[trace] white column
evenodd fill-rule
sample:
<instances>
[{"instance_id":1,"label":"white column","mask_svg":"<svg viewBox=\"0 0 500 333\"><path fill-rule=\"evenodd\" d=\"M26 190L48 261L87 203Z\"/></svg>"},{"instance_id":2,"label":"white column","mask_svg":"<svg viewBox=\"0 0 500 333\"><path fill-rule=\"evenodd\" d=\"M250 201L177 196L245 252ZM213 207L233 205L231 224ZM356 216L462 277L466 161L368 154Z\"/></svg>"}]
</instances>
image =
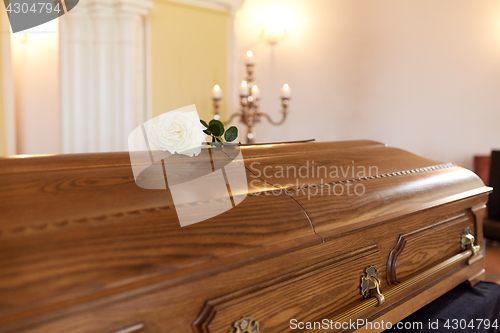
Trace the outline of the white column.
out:
<instances>
[{"instance_id":1,"label":"white column","mask_svg":"<svg viewBox=\"0 0 500 333\"><path fill-rule=\"evenodd\" d=\"M118 15L118 19L120 30L118 38L119 42L120 64L121 71L119 77L120 92L119 99L119 104L123 115L119 140L120 147L127 148L127 139L129 134L138 126L147 120L146 103L146 54L144 51L144 20L143 16L124 7Z\"/></svg>"},{"instance_id":2,"label":"white column","mask_svg":"<svg viewBox=\"0 0 500 333\"><path fill-rule=\"evenodd\" d=\"M81 0L75 8L62 18L60 27L66 31L61 36L61 76L62 80L63 138L64 152L122 151L127 150L127 137L134 128L146 120L146 57L149 53L146 49L145 36L146 32L145 19L152 7L152 0Z\"/></svg>"},{"instance_id":3,"label":"white column","mask_svg":"<svg viewBox=\"0 0 500 333\"><path fill-rule=\"evenodd\" d=\"M92 151L95 134L92 128L95 121L95 111L91 106L89 99L89 73L91 56L87 47L92 44L88 32L91 27L88 5L87 1L81 1L78 6L60 19L61 93L62 125L62 144L64 153L79 153Z\"/></svg>"},{"instance_id":4,"label":"white column","mask_svg":"<svg viewBox=\"0 0 500 333\"><path fill-rule=\"evenodd\" d=\"M90 14L93 24L94 58L95 62L94 69L92 73L94 86L91 92L95 98L95 108L97 112L96 126L97 128L97 151L103 152L116 150L115 133L118 126L119 119L114 101L114 97L117 88L113 79L114 72L113 64L116 59L115 50L114 30L116 29L115 18L115 11L112 0L98 0L90 2Z\"/></svg>"}]
</instances>

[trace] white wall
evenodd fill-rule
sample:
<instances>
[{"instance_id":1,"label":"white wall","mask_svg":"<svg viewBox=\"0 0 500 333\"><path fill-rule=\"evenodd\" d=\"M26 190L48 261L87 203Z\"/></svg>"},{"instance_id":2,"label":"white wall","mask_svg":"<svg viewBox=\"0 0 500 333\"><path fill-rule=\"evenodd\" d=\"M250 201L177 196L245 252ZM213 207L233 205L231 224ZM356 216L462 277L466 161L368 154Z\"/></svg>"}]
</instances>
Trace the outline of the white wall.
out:
<instances>
[{"instance_id":1,"label":"white wall","mask_svg":"<svg viewBox=\"0 0 500 333\"><path fill-rule=\"evenodd\" d=\"M289 120L281 128L261 123L257 128L257 140L261 142L315 138L322 141L358 139L373 139L440 161L451 161L471 169L473 154L486 154L493 148L500 148L500 2L496 0L269 0L247 0L238 15L236 27L241 65L246 49L252 49L256 55L256 81L262 91L262 109L279 117L279 89L284 82L291 84L293 96ZM289 12L292 18L289 28L289 39L273 47L259 40L258 12L271 6L277 6ZM242 78L244 69L242 64L239 72Z\"/></svg>"}]
</instances>

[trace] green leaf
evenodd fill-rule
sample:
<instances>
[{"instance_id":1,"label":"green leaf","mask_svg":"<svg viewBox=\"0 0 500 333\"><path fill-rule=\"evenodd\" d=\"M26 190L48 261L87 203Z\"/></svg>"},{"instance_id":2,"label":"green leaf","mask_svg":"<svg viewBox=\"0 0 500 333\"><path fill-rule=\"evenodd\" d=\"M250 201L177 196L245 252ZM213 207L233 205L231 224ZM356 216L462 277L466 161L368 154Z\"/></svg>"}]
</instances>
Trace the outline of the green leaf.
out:
<instances>
[{"instance_id":1,"label":"green leaf","mask_svg":"<svg viewBox=\"0 0 500 333\"><path fill-rule=\"evenodd\" d=\"M226 142L231 142L235 140L237 138L238 134L238 130L235 126L231 126L231 127L227 129L224 135Z\"/></svg>"},{"instance_id":2,"label":"green leaf","mask_svg":"<svg viewBox=\"0 0 500 333\"><path fill-rule=\"evenodd\" d=\"M203 130L204 133L208 135L211 135L211 132L207 130Z\"/></svg>"},{"instance_id":3,"label":"green leaf","mask_svg":"<svg viewBox=\"0 0 500 333\"><path fill-rule=\"evenodd\" d=\"M213 125L209 125L208 131L210 131L211 135L216 136L220 135L220 127L216 124L211 124Z\"/></svg>"},{"instance_id":4,"label":"green leaf","mask_svg":"<svg viewBox=\"0 0 500 333\"><path fill-rule=\"evenodd\" d=\"M208 125L205 121L200 119L200 121L203 126L208 129L209 126Z\"/></svg>"},{"instance_id":5,"label":"green leaf","mask_svg":"<svg viewBox=\"0 0 500 333\"><path fill-rule=\"evenodd\" d=\"M222 123L218 120L213 119L213 120L210 121L208 128L211 133L216 136L222 136L222 135L224 132L224 127Z\"/></svg>"}]
</instances>

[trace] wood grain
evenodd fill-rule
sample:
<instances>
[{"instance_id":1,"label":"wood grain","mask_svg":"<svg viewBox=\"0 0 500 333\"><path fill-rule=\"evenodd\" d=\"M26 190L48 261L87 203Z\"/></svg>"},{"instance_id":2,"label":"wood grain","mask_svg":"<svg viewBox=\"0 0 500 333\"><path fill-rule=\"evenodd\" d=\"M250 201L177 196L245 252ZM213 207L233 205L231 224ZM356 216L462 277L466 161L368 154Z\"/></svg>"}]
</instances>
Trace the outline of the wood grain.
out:
<instances>
[{"instance_id":1,"label":"wood grain","mask_svg":"<svg viewBox=\"0 0 500 333\"><path fill-rule=\"evenodd\" d=\"M257 315L268 333L286 330L285 324L293 316L312 320L324 314L334 316L347 311L364 301L358 289L359 279L366 264L376 264L381 274L382 292L388 288L387 262L401 235L415 235L430 227L433 245L423 248L419 242L400 252L396 277L403 283L455 255L454 239L437 227L458 216L464 216L482 246L482 223L489 190L472 172L455 166L432 161L370 140L333 143L306 143L247 146L242 147L250 193L240 205L207 221L181 228L169 190L147 190L136 186L127 153L89 154L0 159L0 311L0 332L52 333L117 332L143 325L138 332L161 333L185 333L197 329L201 332L228 332L233 322L246 315ZM363 196L333 196L322 193L309 197L299 190L331 182L346 182L353 177L287 177L267 177L262 173L280 166L312 170L312 160L318 166L378 166L377 176L355 180L367 189ZM389 311L401 319L408 311L397 311L402 301L419 297L421 303L437 298L450 284L423 298L417 295L433 285L434 280L403 290L393 302L360 315L365 318L376 318ZM442 274L439 281L474 279L482 273L482 259L469 266L461 262ZM361 255L362 249L371 249L371 254ZM213 315L210 320L203 316L207 311ZM438 253L435 261L426 259Z\"/></svg>"},{"instance_id":2,"label":"wood grain","mask_svg":"<svg viewBox=\"0 0 500 333\"><path fill-rule=\"evenodd\" d=\"M374 264L382 267L383 260L376 246L372 245L335 258L307 268L245 289L207 302L201 314L193 323L194 333L219 332L227 333L227 323L239 316L241 317L251 313L255 318L259 318L259 327L264 331L279 331L288 328L290 318L306 321L316 318L323 312L343 308L345 304L337 303L335 299L342 298L344 303L359 302L359 277L363 275L364 268Z\"/></svg>"},{"instance_id":3,"label":"wood grain","mask_svg":"<svg viewBox=\"0 0 500 333\"><path fill-rule=\"evenodd\" d=\"M473 225L471 219L463 213L417 230L404 234L400 235L394 249L390 252L387 264L387 277L389 285L402 281L409 276L421 271L425 268L433 265L461 252L460 242L462 230Z\"/></svg>"}]
</instances>

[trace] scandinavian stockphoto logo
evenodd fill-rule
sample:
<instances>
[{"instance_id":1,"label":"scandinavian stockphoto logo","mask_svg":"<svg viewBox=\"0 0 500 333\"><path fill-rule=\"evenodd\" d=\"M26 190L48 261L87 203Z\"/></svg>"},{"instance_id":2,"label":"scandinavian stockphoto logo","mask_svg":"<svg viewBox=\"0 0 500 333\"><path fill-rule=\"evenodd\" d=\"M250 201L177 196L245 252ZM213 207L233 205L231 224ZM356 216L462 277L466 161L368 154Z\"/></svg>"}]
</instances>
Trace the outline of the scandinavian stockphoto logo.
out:
<instances>
[{"instance_id":1,"label":"scandinavian stockphoto logo","mask_svg":"<svg viewBox=\"0 0 500 333\"><path fill-rule=\"evenodd\" d=\"M248 193L248 186L245 168L240 148L237 144L223 143L209 143L203 142L206 136L195 106L191 105L183 108L165 113L146 122L137 128L129 135L128 144L131 163L136 184L141 188L155 190L170 190L179 220L182 227L203 221L223 213L235 207L244 200Z\"/></svg>"},{"instance_id":2,"label":"scandinavian stockphoto logo","mask_svg":"<svg viewBox=\"0 0 500 333\"><path fill-rule=\"evenodd\" d=\"M8 15L12 31L14 33L29 29L48 22L57 18L65 14L74 8L78 4L79 0L4 0L4 4Z\"/></svg>"}]
</instances>

